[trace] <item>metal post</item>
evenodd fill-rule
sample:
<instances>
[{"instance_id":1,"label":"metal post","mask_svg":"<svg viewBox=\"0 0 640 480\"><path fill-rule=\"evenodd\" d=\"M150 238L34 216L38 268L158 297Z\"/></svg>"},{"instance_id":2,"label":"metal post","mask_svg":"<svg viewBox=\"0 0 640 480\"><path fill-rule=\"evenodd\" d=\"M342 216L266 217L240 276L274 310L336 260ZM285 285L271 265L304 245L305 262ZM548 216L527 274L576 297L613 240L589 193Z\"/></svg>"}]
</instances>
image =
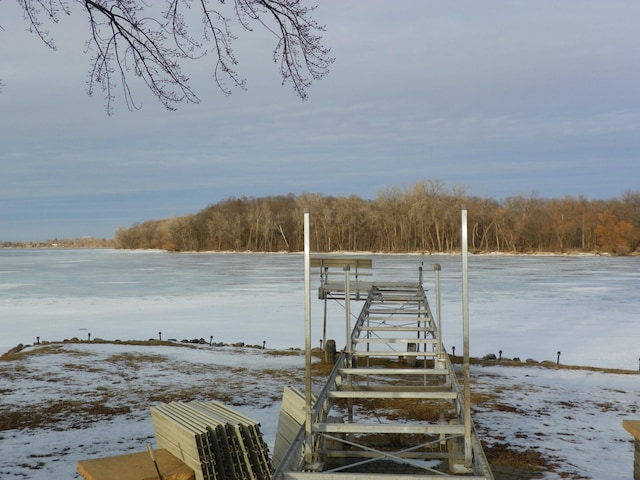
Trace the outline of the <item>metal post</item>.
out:
<instances>
[{"instance_id":1,"label":"metal post","mask_svg":"<svg viewBox=\"0 0 640 480\"><path fill-rule=\"evenodd\" d=\"M350 269L350 264L344 265L345 287L345 298L346 332L346 352L348 356L349 362L351 362L352 346L351 330L350 299L350 283L349 279Z\"/></svg>"},{"instance_id":2,"label":"metal post","mask_svg":"<svg viewBox=\"0 0 640 480\"><path fill-rule=\"evenodd\" d=\"M346 343L345 350L347 357L347 367L353 367L352 346L351 320L350 309L350 264L344 265L345 287L345 313L346 317L345 321L346 325ZM348 421L349 423L353 423L353 399L347 399ZM348 385L351 386L352 379L350 375L348 377Z\"/></svg>"},{"instance_id":3,"label":"metal post","mask_svg":"<svg viewBox=\"0 0 640 480\"><path fill-rule=\"evenodd\" d=\"M323 329L322 344L325 348L326 347L326 343L327 339L326 340L327 324L327 300L326 295L324 301L323 320Z\"/></svg>"},{"instance_id":4,"label":"metal post","mask_svg":"<svg viewBox=\"0 0 640 480\"><path fill-rule=\"evenodd\" d=\"M437 362L435 367L441 369L446 369L446 363L443 356L443 345L442 340L443 336L442 332L441 311L440 277L441 265L439 264L434 264L435 280L436 315L437 319L436 321L437 329L437 342L436 346L437 352ZM442 399L439 403L439 413L440 423L445 423L445 411ZM441 445L446 445L446 435L441 433L440 437ZM447 382L451 381L447 374Z\"/></svg>"},{"instance_id":5,"label":"metal post","mask_svg":"<svg viewBox=\"0 0 640 480\"><path fill-rule=\"evenodd\" d=\"M443 337L442 331L441 310L440 278L441 264L434 264L435 278L435 287L436 305L437 327L437 352L439 361L442 361L443 349L442 339Z\"/></svg>"},{"instance_id":6,"label":"metal post","mask_svg":"<svg viewBox=\"0 0 640 480\"><path fill-rule=\"evenodd\" d=\"M419 267L419 285L422 286L423 282L423 268L422 263ZM418 315L418 320L417 324L418 328L417 334L417 338L419 341L421 337L420 326L421 328L420 313ZM416 347L418 352L420 350L420 342L417 342ZM427 345L425 341L424 346L424 351L427 352ZM426 340L427 334L426 330L423 335ZM427 321L425 319L425 326L427 325ZM420 306L418 306L418 310L420 310ZM425 311L425 318L427 315ZM426 360L424 363L426 367Z\"/></svg>"},{"instance_id":7,"label":"metal post","mask_svg":"<svg viewBox=\"0 0 640 480\"><path fill-rule=\"evenodd\" d=\"M326 344L327 318L327 296L326 291L324 294L323 292L324 302L323 325L323 332L322 343L326 348ZM321 284L327 283L328 275L328 267L324 267L324 275L321 270Z\"/></svg>"},{"instance_id":8,"label":"metal post","mask_svg":"<svg viewBox=\"0 0 640 480\"><path fill-rule=\"evenodd\" d=\"M305 462L309 464L313 463L313 449L312 426L311 403L312 399L311 384L311 311L310 286L310 220L309 222L310 213L309 208L304 208L304 269L305 287L304 291L305 299L305 447L304 452Z\"/></svg>"},{"instance_id":9,"label":"metal post","mask_svg":"<svg viewBox=\"0 0 640 480\"><path fill-rule=\"evenodd\" d=\"M467 227L467 210L463 208L461 217L462 225L462 280L463 326L464 384L464 418L465 468L471 469L472 465L471 413L470 389L469 340L469 307L468 284L468 250Z\"/></svg>"}]
</instances>

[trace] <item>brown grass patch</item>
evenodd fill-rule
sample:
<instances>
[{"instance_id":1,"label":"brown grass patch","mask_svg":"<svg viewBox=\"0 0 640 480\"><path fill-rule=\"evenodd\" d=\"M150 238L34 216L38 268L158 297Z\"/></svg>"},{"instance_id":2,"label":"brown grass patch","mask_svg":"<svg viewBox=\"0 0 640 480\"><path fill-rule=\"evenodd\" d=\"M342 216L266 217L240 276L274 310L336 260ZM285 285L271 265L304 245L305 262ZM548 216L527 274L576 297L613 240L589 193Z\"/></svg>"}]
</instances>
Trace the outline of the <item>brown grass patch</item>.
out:
<instances>
[{"instance_id":1,"label":"brown grass patch","mask_svg":"<svg viewBox=\"0 0 640 480\"><path fill-rule=\"evenodd\" d=\"M168 358L164 355L137 353L139 352L124 352L110 355L105 361L106 363L117 364L122 364L126 368L136 371L141 368L142 364L149 363L160 363L167 362Z\"/></svg>"},{"instance_id":2,"label":"brown grass patch","mask_svg":"<svg viewBox=\"0 0 640 480\"><path fill-rule=\"evenodd\" d=\"M0 431L43 428L61 429L63 424L66 428L81 428L98 420L103 420L130 413L130 406L111 406L103 398L90 401L84 400L70 400L46 402L35 404L21 405L20 408L12 409L4 408L0 410Z\"/></svg>"},{"instance_id":3,"label":"brown grass patch","mask_svg":"<svg viewBox=\"0 0 640 480\"><path fill-rule=\"evenodd\" d=\"M18 361L30 357L45 355L62 354L60 353L68 354L72 354L80 356L88 356L92 354L85 352L71 352L64 348L64 344L60 343L52 344L41 345L32 347L28 345L23 348L20 352L9 354L8 353L0 356L0 361L10 362L13 361Z\"/></svg>"},{"instance_id":4,"label":"brown grass patch","mask_svg":"<svg viewBox=\"0 0 640 480\"><path fill-rule=\"evenodd\" d=\"M493 469L497 467L517 467L518 469L525 470L531 473L538 473L548 471L553 471L557 466L553 459L547 458L539 452L532 449L521 450L513 449L508 443L496 443L490 446L483 445L485 454ZM537 477L528 477L532 479Z\"/></svg>"}]
</instances>

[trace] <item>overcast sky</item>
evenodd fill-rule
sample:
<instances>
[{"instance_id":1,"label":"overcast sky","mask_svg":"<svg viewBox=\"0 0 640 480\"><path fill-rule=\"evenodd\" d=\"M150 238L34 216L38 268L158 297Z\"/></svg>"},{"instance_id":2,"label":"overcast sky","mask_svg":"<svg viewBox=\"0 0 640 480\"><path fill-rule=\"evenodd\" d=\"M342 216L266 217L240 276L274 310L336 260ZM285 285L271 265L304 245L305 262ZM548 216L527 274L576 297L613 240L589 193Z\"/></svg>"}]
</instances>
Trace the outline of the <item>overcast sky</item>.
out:
<instances>
[{"instance_id":1,"label":"overcast sky","mask_svg":"<svg viewBox=\"0 0 640 480\"><path fill-rule=\"evenodd\" d=\"M206 59L188 69L201 103L180 106L177 112L166 111L145 90L144 84L134 83L134 94L143 108L130 113L118 90L113 116L106 116L102 95L86 96L86 83L90 60L83 47L89 31L80 11L50 29L59 49L51 51L29 32L15 1L0 2L0 242L86 236L111 237L117 228L152 219L192 213L227 197L258 196L311 192L372 198L387 187L408 187L422 180L439 180L449 188L464 184L469 194L500 199L516 195L555 197L584 195L591 199L608 199L640 188L640 4L637 0L500 1L348 0L319 0L315 18L328 27L323 41L337 58L328 76L311 87L308 102L299 101L289 85L282 86L276 66L271 61L272 38L266 33L236 31L240 38L236 48L240 73L247 79L248 89L225 98L210 78L212 66Z\"/></svg>"}]
</instances>

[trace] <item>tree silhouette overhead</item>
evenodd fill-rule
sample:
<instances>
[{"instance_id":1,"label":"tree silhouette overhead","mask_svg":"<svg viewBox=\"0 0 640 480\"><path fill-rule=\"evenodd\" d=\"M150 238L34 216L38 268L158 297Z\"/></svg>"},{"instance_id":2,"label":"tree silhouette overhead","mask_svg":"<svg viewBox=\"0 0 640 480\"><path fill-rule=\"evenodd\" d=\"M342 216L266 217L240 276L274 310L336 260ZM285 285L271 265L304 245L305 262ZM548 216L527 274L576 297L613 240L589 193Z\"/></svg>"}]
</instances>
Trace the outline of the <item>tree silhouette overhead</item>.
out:
<instances>
[{"instance_id":1,"label":"tree silhouette overhead","mask_svg":"<svg viewBox=\"0 0 640 480\"><path fill-rule=\"evenodd\" d=\"M107 113L112 114L115 93L119 86L130 110L137 108L130 82L131 75L142 79L150 90L167 109L174 110L180 102L197 103L199 100L182 68L185 61L213 58L213 78L220 90L227 95L235 88L245 89L245 80L236 70L238 62L233 50L234 30L251 31L255 27L265 28L274 35L273 61L278 65L283 84L289 83L300 99L306 99L308 89L312 82L325 76L334 59L330 55L330 50L323 45L321 35L326 29L311 17L316 7L305 7L300 0L167 0L163 2L147 2L140 0L18 0L30 29L51 49L56 49L55 41L46 27L69 16L75 8L83 11L88 22L89 31L86 49L91 55L88 84L88 92L92 95L100 87L104 93Z\"/></svg>"}]
</instances>

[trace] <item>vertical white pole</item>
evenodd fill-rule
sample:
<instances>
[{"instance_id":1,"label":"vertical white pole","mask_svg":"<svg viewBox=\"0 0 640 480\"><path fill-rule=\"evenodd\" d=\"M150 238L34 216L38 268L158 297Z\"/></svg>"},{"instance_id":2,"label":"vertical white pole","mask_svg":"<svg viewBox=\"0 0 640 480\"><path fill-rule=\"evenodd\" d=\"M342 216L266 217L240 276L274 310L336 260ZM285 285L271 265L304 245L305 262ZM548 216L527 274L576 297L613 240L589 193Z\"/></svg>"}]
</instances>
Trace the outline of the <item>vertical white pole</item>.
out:
<instances>
[{"instance_id":1,"label":"vertical white pole","mask_svg":"<svg viewBox=\"0 0 640 480\"><path fill-rule=\"evenodd\" d=\"M350 264L345 264L343 268L344 272L345 290L345 314L346 316L345 320L346 336L346 352L348 356L349 366L351 366L352 343L351 330L350 298Z\"/></svg>"},{"instance_id":2,"label":"vertical white pole","mask_svg":"<svg viewBox=\"0 0 640 480\"><path fill-rule=\"evenodd\" d=\"M346 340L345 349L347 362L347 366L350 368L354 366L352 353L352 337L351 324L350 301L350 264L345 264L343 268L344 272L345 290L345 311L346 319L345 317ZM347 399L348 421L349 423L353 423L353 399ZM351 386L352 378L349 374L348 379L348 385Z\"/></svg>"},{"instance_id":3,"label":"vertical white pole","mask_svg":"<svg viewBox=\"0 0 640 480\"><path fill-rule=\"evenodd\" d=\"M310 231L309 222L310 213L309 208L304 208L304 260L305 296L305 435L305 462L310 465L313 461L313 449L312 426L311 403L312 398L311 385L311 313L310 282Z\"/></svg>"},{"instance_id":4,"label":"vertical white pole","mask_svg":"<svg viewBox=\"0 0 640 480\"><path fill-rule=\"evenodd\" d=\"M435 287L436 305L437 327L437 349L438 359L441 363L443 359L443 346L442 342L443 336L442 330L441 309L440 277L441 265L439 264L434 264L435 278ZM442 369L442 366L437 367Z\"/></svg>"},{"instance_id":5,"label":"vertical white pole","mask_svg":"<svg viewBox=\"0 0 640 480\"><path fill-rule=\"evenodd\" d=\"M461 217L462 225L462 236L461 240L462 246L462 273L463 279L462 292L463 314L463 339L464 361L464 426L465 436L464 440L465 446L465 467L470 469L472 465L471 413L470 388L469 341L469 308L468 285L468 249L467 226L467 210L463 208Z\"/></svg>"}]
</instances>

